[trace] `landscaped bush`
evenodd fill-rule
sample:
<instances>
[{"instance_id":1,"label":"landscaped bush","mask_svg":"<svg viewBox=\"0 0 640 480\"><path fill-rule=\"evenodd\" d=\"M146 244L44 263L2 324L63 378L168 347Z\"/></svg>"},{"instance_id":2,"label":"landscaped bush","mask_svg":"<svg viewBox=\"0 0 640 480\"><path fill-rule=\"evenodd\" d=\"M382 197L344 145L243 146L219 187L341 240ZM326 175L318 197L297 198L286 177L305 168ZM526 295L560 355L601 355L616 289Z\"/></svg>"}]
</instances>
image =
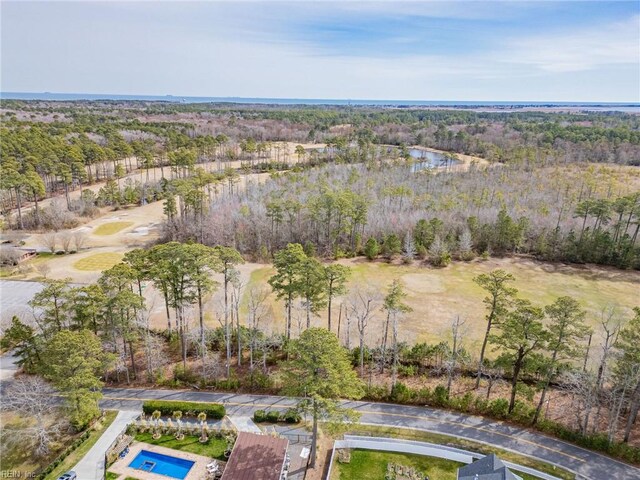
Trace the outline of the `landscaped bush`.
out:
<instances>
[{"instance_id":1,"label":"landscaped bush","mask_svg":"<svg viewBox=\"0 0 640 480\"><path fill-rule=\"evenodd\" d=\"M292 408L293 409L288 409L282 416L283 421L286 423L293 424L298 423L301 421L301 417L297 410Z\"/></svg>"},{"instance_id":2,"label":"landscaped bush","mask_svg":"<svg viewBox=\"0 0 640 480\"><path fill-rule=\"evenodd\" d=\"M266 412L263 410L256 410L254 413L253 418L254 422L259 423L265 422L266 420Z\"/></svg>"},{"instance_id":3,"label":"landscaped bush","mask_svg":"<svg viewBox=\"0 0 640 480\"><path fill-rule=\"evenodd\" d=\"M160 400L154 400L143 402L143 412L149 416L156 410L160 411L163 416L172 416L174 411L181 411L185 417L196 417L201 412L205 412L208 419L221 419L226 415L225 407L221 404L198 402L168 401Z\"/></svg>"},{"instance_id":4,"label":"landscaped bush","mask_svg":"<svg viewBox=\"0 0 640 480\"><path fill-rule=\"evenodd\" d=\"M273 410L272 411L258 410L254 412L253 419L256 423L261 423L265 422L274 423L283 422L291 424L298 423L301 421L301 417L297 411L297 410L293 409L289 409L283 413Z\"/></svg>"},{"instance_id":5,"label":"landscaped bush","mask_svg":"<svg viewBox=\"0 0 640 480\"><path fill-rule=\"evenodd\" d=\"M266 415L266 421L273 423L277 423L280 419L280 413L277 411L268 411Z\"/></svg>"}]
</instances>

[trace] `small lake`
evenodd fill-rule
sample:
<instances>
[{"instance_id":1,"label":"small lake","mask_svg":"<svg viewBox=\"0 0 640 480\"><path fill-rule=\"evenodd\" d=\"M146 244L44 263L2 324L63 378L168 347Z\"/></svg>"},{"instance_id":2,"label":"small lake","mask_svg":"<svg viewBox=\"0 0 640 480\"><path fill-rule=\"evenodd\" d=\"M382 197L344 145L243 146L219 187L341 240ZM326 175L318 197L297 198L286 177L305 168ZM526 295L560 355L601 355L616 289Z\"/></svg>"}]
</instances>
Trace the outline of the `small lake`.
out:
<instances>
[{"instance_id":1,"label":"small lake","mask_svg":"<svg viewBox=\"0 0 640 480\"><path fill-rule=\"evenodd\" d=\"M413 173L415 172L426 169L442 167L449 165L455 165L461 163L456 160L448 160L444 154L420 149L409 149L409 153L415 161L411 168Z\"/></svg>"},{"instance_id":2,"label":"small lake","mask_svg":"<svg viewBox=\"0 0 640 480\"><path fill-rule=\"evenodd\" d=\"M443 167L460 164L461 162L457 160L448 160L445 154L425 150L416 148L411 148L407 150L414 161L413 165L411 166L412 172L415 172L426 169ZM314 147L305 149L309 153L316 152L319 154L330 153L332 149L328 147ZM386 150L387 154L391 155L394 153L399 154L398 147L388 146ZM354 147L354 145L349 146Z\"/></svg>"}]
</instances>

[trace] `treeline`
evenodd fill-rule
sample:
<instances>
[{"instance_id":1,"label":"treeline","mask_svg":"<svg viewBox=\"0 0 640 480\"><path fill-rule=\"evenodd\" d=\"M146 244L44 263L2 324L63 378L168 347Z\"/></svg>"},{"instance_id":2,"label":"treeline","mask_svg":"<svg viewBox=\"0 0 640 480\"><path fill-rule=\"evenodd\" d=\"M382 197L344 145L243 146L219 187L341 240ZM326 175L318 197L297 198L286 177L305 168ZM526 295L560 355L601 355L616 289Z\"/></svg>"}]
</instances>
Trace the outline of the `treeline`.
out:
<instances>
[{"instance_id":1,"label":"treeline","mask_svg":"<svg viewBox=\"0 0 640 480\"><path fill-rule=\"evenodd\" d=\"M101 124L114 124L123 119L121 129L140 130L136 124L147 123L158 128L163 122L181 124L193 136L224 134L238 142L251 137L258 141L324 142L342 134L351 142L364 133L377 144L417 144L450 151L478 155L494 161L537 163L585 161L637 164L640 154L640 125L636 115L618 112L580 112L576 113L546 112L479 112L464 110L433 110L414 108L409 109L357 106L284 106L213 104L181 104L158 102L36 102L14 101L5 103L5 116L12 118L16 112L35 112L50 115L58 110L68 121Z\"/></svg>"},{"instance_id":2,"label":"treeline","mask_svg":"<svg viewBox=\"0 0 640 480\"><path fill-rule=\"evenodd\" d=\"M469 351L463 319L456 317L451 323L451 339L435 344L401 342L404 320L410 311L402 283L395 279L383 293L360 284L348 287L349 267L321 262L299 244L290 244L275 253L275 272L267 282L285 307L285 332L274 331L273 311L266 304L270 291L244 285L237 269L245 260L233 248L173 242L127 253L123 262L104 272L95 284L77 287L64 280L47 281L44 289L33 297L34 325L15 318L2 339L2 347L14 349L25 371L44 375L66 397L69 414L77 425L86 424L97 412L95 407L102 376L106 381L159 383L165 385L196 385L235 390L241 387L254 391L277 392L273 368L285 358L291 341L312 329L311 318L323 308L329 312L328 332L337 331L361 378L369 379L368 398L412 402L421 397L451 407L473 401L474 411L533 425L545 419L548 391L560 388L572 401L572 412L562 423L586 438L595 433L604 435L606 445L613 445L616 439L630 440L640 406L640 310L625 324L612 314L603 320L597 332L585 326L586 313L572 297L561 297L542 308L518 297L513 276L499 269L473 279L485 291L486 331L479 351ZM151 327L149 300L142 294L151 284L164 300L167 327L159 330ZM410 391L401 380L422 375L440 377L440 386L433 391ZM473 377L478 396L458 398L452 383L462 374ZM490 400L492 391L500 383L509 383L510 397ZM339 320L331 324L332 303L341 298ZM208 299L219 288L222 295L212 312ZM210 329L204 315L219 319L220 328ZM591 343L594 335L604 338L602 346ZM389 373L391 382L372 382L372 378L384 378ZM487 389L483 400L479 389ZM542 422L544 429L554 424Z\"/></svg>"},{"instance_id":3,"label":"treeline","mask_svg":"<svg viewBox=\"0 0 640 480\"><path fill-rule=\"evenodd\" d=\"M205 215L169 219L166 231L168 239L195 240L212 245L232 245L243 253L265 261L288 243L299 243L321 255L336 258L363 254L372 259L381 255L390 260L401 257L408 261L425 259L437 266L444 266L453 258L468 260L478 255L531 254L545 260L614 265L621 268L639 268L640 193L628 181L627 173L604 168L582 171L572 167L529 169L518 167L471 169L465 172L415 172L411 166L368 162L367 166L335 166L278 175L262 185L250 185L236 196L213 199Z\"/></svg>"}]
</instances>

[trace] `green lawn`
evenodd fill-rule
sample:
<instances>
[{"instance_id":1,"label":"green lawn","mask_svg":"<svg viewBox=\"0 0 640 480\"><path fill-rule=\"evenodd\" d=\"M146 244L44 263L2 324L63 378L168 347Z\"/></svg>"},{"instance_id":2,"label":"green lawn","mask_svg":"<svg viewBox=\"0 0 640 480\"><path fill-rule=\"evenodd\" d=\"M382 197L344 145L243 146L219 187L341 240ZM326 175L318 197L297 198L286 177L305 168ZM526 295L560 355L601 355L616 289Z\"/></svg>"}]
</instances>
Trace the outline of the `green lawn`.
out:
<instances>
[{"instance_id":1,"label":"green lawn","mask_svg":"<svg viewBox=\"0 0 640 480\"><path fill-rule=\"evenodd\" d=\"M60 475L73 468L78 462L93 446L108 427L113 421L117 415L117 411L107 411L104 419L95 426L87 440L83 443L59 464L50 474L45 477L45 480L56 480Z\"/></svg>"},{"instance_id":2,"label":"green lawn","mask_svg":"<svg viewBox=\"0 0 640 480\"><path fill-rule=\"evenodd\" d=\"M123 255L119 253L109 252L99 253L82 258L73 265L77 270L86 271L103 271L112 267L121 261L123 257Z\"/></svg>"},{"instance_id":3,"label":"green lawn","mask_svg":"<svg viewBox=\"0 0 640 480\"><path fill-rule=\"evenodd\" d=\"M359 480L363 479L374 480L384 480L388 463L392 462L403 466L416 468L422 473L428 476L430 480L455 480L457 469L464 464L451 461L418 455L355 449L351 453L350 463L342 463L336 462L332 476L332 480Z\"/></svg>"},{"instance_id":4,"label":"green lawn","mask_svg":"<svg viewBox=\"0 0 640 480\"><path fill-rule=\"evenodd\" d=\"M173 449L192 453L221 460L225 460L224 453L227 447L227 441L223 438L218 438L210 437L208 442L204 444L200 443L197 436L187 436L182 440L177 440L172 436L163 436L157 440L152 438L152 433L140 433L135 435L135 440L153 445L157 445Z\"/></svg>"},{"instance_id":5,"label":"green lawn","mask_svg":"<svg viewBox=\"0 0 640 480\"><path fill-rule=\"evenodd\" d=\"M107 235L112 235L124 229L129 227L134 224L134 222L124 221L120 221L116 222L111 222L103 224L97 227L93 232L94 235L106 236Z\"/></svg>"},{"instance_id":6,"label":"green lawn","mask_svg":"<svg viewBox=\"0 0 640 480\"><path fill-rule=\"evenodd\" d=\"M563 479L572 480L576 477L571 473L544 462L494 447L450 436L418 430L389 427L381 427L369 425L360 425L356 424L349 427L349 432L355 434L366 434L376 436L408 439L452 446L467 450L485 454L494 453L504 460L526 466L557 477ZM527 480L537 478L527 475L518 473L523 479Z\"/></svg>"}]
</instances>

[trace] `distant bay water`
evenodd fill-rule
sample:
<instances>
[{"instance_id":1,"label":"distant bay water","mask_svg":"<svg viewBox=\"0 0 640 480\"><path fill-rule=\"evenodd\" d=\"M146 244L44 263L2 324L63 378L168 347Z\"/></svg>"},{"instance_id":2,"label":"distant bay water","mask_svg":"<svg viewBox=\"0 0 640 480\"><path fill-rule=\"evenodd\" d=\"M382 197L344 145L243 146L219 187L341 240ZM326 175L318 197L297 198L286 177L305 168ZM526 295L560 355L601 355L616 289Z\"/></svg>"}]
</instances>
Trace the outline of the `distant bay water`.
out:
<instances>
[{"instance_id":1,"label":"distant bay water","mask_svg":"<svg viewBox=\"0 0 640 480\"><path fill-rule=\"evenodd\" d=\"M572 108L590 110L640 111L640 103L582 102L532 102L488 101L456 101L408 100L326 99L279 98L241 97L217 97L136 95L96 94L74 93L0 92L0 99L9 100L80 101L84 100L93 101L107 100L112 101L155 101L177 103L220 103L243 104L284 105L378 106L383 107L424 107L495 108L501 109L544 108Z\"/></svg>"}]
</instances>

